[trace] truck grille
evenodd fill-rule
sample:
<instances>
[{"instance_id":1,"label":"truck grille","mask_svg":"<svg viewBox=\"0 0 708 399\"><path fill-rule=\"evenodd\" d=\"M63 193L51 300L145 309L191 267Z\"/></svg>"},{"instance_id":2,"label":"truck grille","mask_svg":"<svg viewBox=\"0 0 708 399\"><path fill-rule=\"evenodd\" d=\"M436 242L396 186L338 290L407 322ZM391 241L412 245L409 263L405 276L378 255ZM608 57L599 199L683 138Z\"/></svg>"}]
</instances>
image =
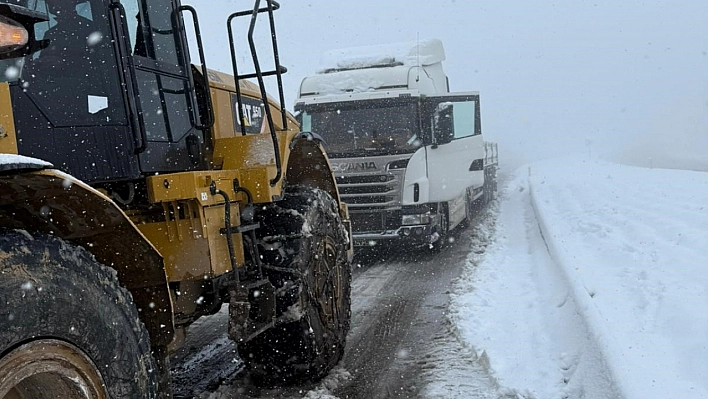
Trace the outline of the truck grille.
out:
<instances>
[{"instance_id":1,"label":"truck grille","mask_svg":"<svg viewBox=\"0 0 708 399\"><path fill-rule=\"evenodd\" d=\"M387 173L389 174L366 175L348 175L336 177L341 198L349 207L353 233L370 232L378 232L399 228L401 219L400 214L402 173Z\"/></svg>"},{"instance_id":2,"label":"truck grille","mask_svg":"<svg viewBox=\"0 0 708 399\"><path fill-rule=\"evenodd\" d=\"M401 194L401 176L392 174L381 174L379 175L363 175L341 176L336 177L341 198L352 210L369 208L374 207L379 209L400 206Z\"/></svg>"},{"instance_id":3,"label":"truck grille","mask_svg":"<svg viewBox=\"0 0 708 399\"><path fill-rule=\"evenodd\" d=\"M350 185L363 184L368 184L385 183L395 179L394 175L356 175L352 176L340 176L336 177L338 184Z\"/></svg>"}]
</instances>

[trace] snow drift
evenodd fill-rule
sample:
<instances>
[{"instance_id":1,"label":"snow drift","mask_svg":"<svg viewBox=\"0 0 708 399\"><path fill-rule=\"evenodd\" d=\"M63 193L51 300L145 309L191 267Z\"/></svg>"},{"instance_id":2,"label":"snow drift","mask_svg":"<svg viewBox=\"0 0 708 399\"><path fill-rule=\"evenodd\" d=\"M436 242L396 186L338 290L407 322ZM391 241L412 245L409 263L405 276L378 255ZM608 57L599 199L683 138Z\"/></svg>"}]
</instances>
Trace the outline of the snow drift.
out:
<instances>
[{"instance_id":1,"label":"snow drift","mask_svg":"<svg viewBox=\"0 0 708 399\"><path fill-rule=\"evenodd\" d=\"M708 261L708 208L708 174L681 170L648 169L593 161L554 160L537 163L517 171L506 189L499 214L497 236L480 267L466 270L467 283L459 287L453 297L453 319L458 323L463 339L481 355L489 358L491 370L502 386L524 397L547 398L581 397L638 399L653 398L708 398L708 346L705 341L708 336L708 275L704 272Z\"/></svg>"}]
</instances>

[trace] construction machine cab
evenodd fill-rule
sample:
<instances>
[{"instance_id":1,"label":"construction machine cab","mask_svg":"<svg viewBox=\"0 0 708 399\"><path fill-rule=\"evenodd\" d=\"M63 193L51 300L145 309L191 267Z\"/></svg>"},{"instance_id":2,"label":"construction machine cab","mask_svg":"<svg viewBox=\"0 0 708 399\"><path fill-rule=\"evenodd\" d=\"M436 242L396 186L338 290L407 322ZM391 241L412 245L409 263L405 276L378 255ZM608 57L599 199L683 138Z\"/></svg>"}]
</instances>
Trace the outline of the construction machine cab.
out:
<instances>
[{"instance_id":1,"label":"construction machine cab","mask_svg":"<svg viewBox=\"0 0 708 399\"><path fill-rule=\"evenodd\" d=\"M284 110L281 75L286 69L279 65L273 13L280 6L273 0L255 0L253 8L227 16L233 76L207 69L196 11L178 0L0 0L0 153L6 166L0 176L0 245L0 254L23 247L28 235L36 234L39 250L23 262L32 270L5 266L19 264L0 255L3 278L32 279L42 280L60 268L45 268L43 248L73 248L90 253L95 260L82 263L78 257L62 260L83 276L104 276L95 270L111 271L105 297L128 317L123 317L126 335L117 346L113 337L80 332L89 325L114 325L102 309L70 308L60 299L48 305L19 298L16 307L54 315L85 312L94 321L65 337L71 317L57 316L49 322L29 320L22 335L8 327L14 319L0 316L0 367L14 360L12 349L39 336L61 338L89 354L96 361L85 368L103 379L104 396L152 397L158 373L160 390L169 394L169 354L183 344L188 326L201 317L219 312L224 302L229 304L229 337L238 342L245 363L259 378L286 381L298 378L321 379L342 357L349 320L352 246L346 205L342 203L323 147L299 132L293 117ZM261 70L252 34L258 14L268 13L275 69ZM248 40L255 73L239 73L232 24L237 17L250 17ZM201 66L190 65L183 15L191 13ZM277 76L280 104L265 94L264 76ZM122 350L128 340L135 363L106 351L101 348ZM84 279L73 288L83 293L107 283ZM126 378L121 367L106 369L97 366L124 362L137 370ZM80 297L56 284L56 296ZM48 381L63 377L33 366ZM17 379L9 385L21 394L28 385ZM130 292L134 301L113 301L117 294ZM135 314L146 327L142 331Z\"/></svg>"},{"instance_id":2,"label":"construction machine cab","mask_svg":"<svg viewBox=\"0 0 708 399\"><path fill-rule=\"evenodd\" d=\"M12 100L23 111L15 115L18 136L29 137L18 142L18 153L48 160L59 168L91 184L136 180L149 175L210 169L214 167L208 158L213 150L208 130L214 124L214 112L210 92L210 85L196 12L193 7L180 5L180 0L12 0L13 4L24 7L43 19L27 26L28 31L42 44L22 58L0 62L0 81L9 80ZM263 81L264 76L277 75L281 105L283 100L281 75L286 69L279 64L272 13L280 4L271 0L262 8L257 0L254 9L231 14L228 19L235 92L233 109L236 125L245 118L240 81L257 77L260 88L256 95L262 104L268 104ZM252 36L256 13L270 13L276 69L270 71L261 71ZM256 73L239 75L236 63L232 19L252 16L249 42ZM201 68L191 66L183 16L190 12L195 25ZM270 130L278 172L271 185L282 177L281 159L270 108L263 105L262 125ZM288 130L287 112L281 112L283 130Z\"/></svg>"},{"instance_id":3,"label":"construction machine cab","mask_svg":"<svg viewBox=\"0 0 708 399\"><path fill-rule=\"evenodd\" d=\"M45 40L46 47L21 59L4 62L4 78L11 81L12 100L24 111L16 116L17 134L32 138L18 141L18 150L20 154L46 159L59 168L91 183L110 182L137 179L147 174L202 169L204 164L198 155L199 145L203 141L201 117L199 113L179 2L171 0L154 0L149 2L136 0L13 0L15 4L25 7L45 17L45 21L35 23L32 32L38 40Z\"/></svg>"}]
</instances>

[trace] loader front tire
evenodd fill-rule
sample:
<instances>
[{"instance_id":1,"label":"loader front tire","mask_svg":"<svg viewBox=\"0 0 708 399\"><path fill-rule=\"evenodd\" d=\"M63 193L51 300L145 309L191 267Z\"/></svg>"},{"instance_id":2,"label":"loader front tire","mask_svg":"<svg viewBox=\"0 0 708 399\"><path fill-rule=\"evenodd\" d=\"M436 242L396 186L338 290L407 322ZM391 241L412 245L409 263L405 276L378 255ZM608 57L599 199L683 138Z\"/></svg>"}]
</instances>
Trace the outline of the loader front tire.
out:
<instances>
[{"instance_id":1,"label":"loader front tire","mask_svg":"<svg viewBox=\"0 0 708 399\"><path fill-rule=\"evenodd\" d=\"M0 229L0 398L46 399L53 398L82 399L117 398L155 398L157 394L157 371L153 363L147 331L139 319L130 293L119 285L115 271L97 262L87 251L52 236L34 235L19 231Z\"/></svg>"},{"instance_id":2,"label":"loader front tire","mask_svg":"<svg viewBox=\"0 0 708 399\"><path fill-rule=\"evenodd\" d=\"M315 381L324 377L342 358L351 317L351 269L346 252L348 240L347 232L340 217L336 201L326 191L300 187L289 188L284 200L262 207L255 216L262 226L257 232L260 243L259 248L269 279L276 289L276 316L281 320L279 324L248 342L239 345L239 352L250 371L252 382L264 386L282 385L307 380Z\"/></svg>"}]
</instances>

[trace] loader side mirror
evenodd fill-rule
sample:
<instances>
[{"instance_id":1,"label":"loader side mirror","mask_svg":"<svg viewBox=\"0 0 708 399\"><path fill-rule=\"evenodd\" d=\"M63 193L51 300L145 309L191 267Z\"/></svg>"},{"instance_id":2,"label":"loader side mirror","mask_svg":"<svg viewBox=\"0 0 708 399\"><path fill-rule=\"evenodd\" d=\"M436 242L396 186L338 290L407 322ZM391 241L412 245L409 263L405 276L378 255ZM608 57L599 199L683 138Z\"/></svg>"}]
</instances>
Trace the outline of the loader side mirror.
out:
<instances>
[{"instance_id":1,"label":"loader side mirror","mask_svg":"<svg viewBox=\"0 0 708 399\"><path fill-rule=\"evenodd\" d=\"M4 3L0 3L0 60L5 59L22 57L33 53L47 46L48 41L44 40L37 41L34 32L34 24L47 21L47 16L24 7Z\"/></svg>"},{"instance_id":2,"label":"loader side mirror","mask_svg":"<svg viewBox=\"0 0 708 399\"><path fill-rule=\"evenodd\" d=\"M433 143L434 147L441 144L445 144L451 142L454 137L454 126L453 107L453 103L449 102L445 102L437 105L437 106L433 115L433 121L432 125L433 129Z\"/></svg>"},{"instance_id":3,"label":"loader side mirror","mask_svg":"<svg viewBox=\"0 0 708 399\"><path fill-rule=\"evenodd\" d=\"M16 22L14 20L0 16L0 52L4 53L8 53L21 48L27 45L29 38L29 34L27 30Z\"/></svg>"}]
</instances>

